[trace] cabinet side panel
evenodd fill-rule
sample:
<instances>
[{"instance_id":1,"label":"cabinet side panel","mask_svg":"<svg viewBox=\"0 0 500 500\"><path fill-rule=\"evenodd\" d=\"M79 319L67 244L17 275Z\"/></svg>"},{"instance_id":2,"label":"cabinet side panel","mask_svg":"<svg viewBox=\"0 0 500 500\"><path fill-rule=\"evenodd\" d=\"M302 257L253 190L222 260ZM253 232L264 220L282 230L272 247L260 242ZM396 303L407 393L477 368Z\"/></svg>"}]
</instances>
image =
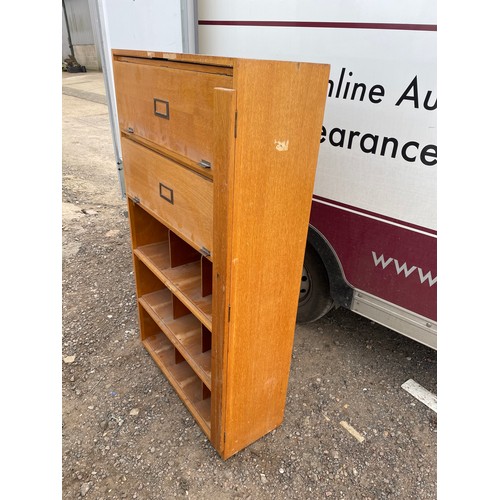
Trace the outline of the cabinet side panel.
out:
<instances>
[{"instance_id":1,"label":"cabinet side panel","mask_svg":"<svg viewBox=\"0 0 500 500\"><path fill-rule=\"evenodd\" d=\"M227 337L228 333L229 298L228 284L230 280L230 260L231 256L230 239L232 232L232 200L230 194L233 190L234 164L234 137L235 125L236 91L217 87L214 92L214 159L215 163L214 174L214 224L213 289L212 358L212 379L211 442L222 456L224 452L224 434L226 398L224 394L226 386L226 372L228 345Z\"/></svg>"},{"instance_id":2,"label":"cabinet side panel","mask_svg":"<svg viewBox=\"0 0 500 500\"><path fill-rule=\"evenodd\" d=\"M226 433L225 454L226 458L278 426L283 419L302 269L329 72L328 65L237 60L234 77L238 98L237 107L238 115L235 163L231 293L231 312L227 374Z\"/></svg>"}]
</instances>

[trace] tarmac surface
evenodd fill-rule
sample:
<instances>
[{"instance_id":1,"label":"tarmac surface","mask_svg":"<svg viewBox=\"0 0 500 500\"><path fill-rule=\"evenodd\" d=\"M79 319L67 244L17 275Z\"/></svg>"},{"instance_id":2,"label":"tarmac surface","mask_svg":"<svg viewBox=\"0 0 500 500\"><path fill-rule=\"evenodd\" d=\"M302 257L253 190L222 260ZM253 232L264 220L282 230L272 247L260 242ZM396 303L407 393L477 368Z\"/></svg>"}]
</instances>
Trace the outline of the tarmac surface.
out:
<instances>
[{"instance_id":1,"label":"tarmac surface","mask_svg":"<svg viewBox=\"0 0 500 500\"><path fill-rule=\"evenodd\" d=\"M62 200L62 300L62 497L97 499L167 499L177 497L200 499L374 499L437 499L437 413L401 387L411 379L433 394L437 392L437 352L346 310L333 311L313 324L297 325L283 425L226 461L222 461L139 341L126 202L120 193L102 74L98 72L71 74L62 72L63 131Z\"/></svg>"},{"instance_id":2,"label":"tarmac surface","mask_svg":"<svg viewBox=\"0 0 500 500\"><path fill-rule=\"evenodd\" d=\"M103 75L101 72L91 71L93 72L79 73L74 73L62 72L62 94L76 97L101 104L107 105L107 101Z\"/></svg>"}]
</instances>

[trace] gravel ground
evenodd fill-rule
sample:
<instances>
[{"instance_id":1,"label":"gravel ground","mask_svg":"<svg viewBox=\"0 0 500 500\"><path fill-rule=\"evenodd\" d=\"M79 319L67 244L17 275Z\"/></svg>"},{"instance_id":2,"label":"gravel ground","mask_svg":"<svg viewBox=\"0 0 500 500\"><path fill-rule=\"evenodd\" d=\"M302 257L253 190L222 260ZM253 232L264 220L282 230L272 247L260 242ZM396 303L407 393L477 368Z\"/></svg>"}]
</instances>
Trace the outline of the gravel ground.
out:
<instances>
[{"instance_id":1,"label":"gravel ground","mask_svg":"<svg viewBox=\"0 0 500 500\"><path fill-rule=\"evenodd\" d=\"M166 499L177 497L200 499L382 499L433 499L437 497L437 415L400 387L407 379L413 379L432 392L437 393L437 352L345 310L334 311L315 323L297 326L283 425L228 460L222 461L139 341L126 203L120 196L106 105L74 95L63 95L62 276L63 311L62 316L62 497L94 499ZM343 421L359 433L358 438L344 427Z\"/></svg>"}]
</instances>

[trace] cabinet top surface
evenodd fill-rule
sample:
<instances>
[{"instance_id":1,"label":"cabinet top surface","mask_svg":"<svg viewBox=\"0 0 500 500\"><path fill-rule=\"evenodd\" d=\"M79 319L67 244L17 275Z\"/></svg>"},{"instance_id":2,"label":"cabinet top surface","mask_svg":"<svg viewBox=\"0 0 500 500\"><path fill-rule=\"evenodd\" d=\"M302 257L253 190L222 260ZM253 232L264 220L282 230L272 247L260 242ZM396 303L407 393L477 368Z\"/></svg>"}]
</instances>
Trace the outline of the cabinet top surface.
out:
<instances>
[{"instance_id":1,"label":"cabinet top surface","mask_svg":"<svg viewBox=\"0 0 500 500\"><path fill-rule=\"evenodd\" d=\"M112 49L112 53L114 57L132 57L148 59L160 59L181 62L202 64L229 67L234 67L237 61L266 61L281 64L293 63L308 64L319 66L328 66L328 64L324 64L295 61L279 61L259 59L247 59L197 54L177 53L157 51L132 50L126 49Z\"/></svg>"}]
</instances>

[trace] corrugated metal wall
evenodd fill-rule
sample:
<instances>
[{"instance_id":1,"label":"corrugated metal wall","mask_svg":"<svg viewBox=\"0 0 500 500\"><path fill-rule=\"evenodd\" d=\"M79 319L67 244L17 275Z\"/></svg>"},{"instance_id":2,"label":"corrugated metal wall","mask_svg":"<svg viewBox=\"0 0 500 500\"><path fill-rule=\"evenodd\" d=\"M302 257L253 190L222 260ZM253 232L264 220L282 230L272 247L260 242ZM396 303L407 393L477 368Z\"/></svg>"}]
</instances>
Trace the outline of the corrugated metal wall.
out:
<instances>
[{"instance_id":1,"label":"corrugated metal wall","mask_svg":"<svg viewBox=\"0 0 500 500\"><path fill-rule=\"evenodd\" d=\"M63 5L66 10L67 24L75 57L78 63L88 69L97 70L102 69L99 51L95 39L95 28L94 23L96 20L92 18L91 12L95 10L94 0L63 0ZM65 59L65 48L63 43L63 62ZM63 23L63 38L64 34L64 21ZM92 5L88 4L92 1Z\"/></svg>"},{"instance_id":2,"label":"corrugated metal wall","mask_svg":"<svg viewBox=\"0 0 500 500\"><path fill-rule=\"evenodd\" d=\"M70 31L73 45L95 45L89 6L87 0L64 0L68 22L68 26Z\"/></svg>"},{"instance_id":3,"label":"corrugated metal wall","mask_svg":"<svg viewBox=\"0 0 500 500\"><path fill-rule=\"evenodd\" d=\"M71 49L70 51L68 32L65 18L64 13L64 9L62 9L62 59L63 61L68 57L71 55Z\"/></svg>"}]
</instances>

